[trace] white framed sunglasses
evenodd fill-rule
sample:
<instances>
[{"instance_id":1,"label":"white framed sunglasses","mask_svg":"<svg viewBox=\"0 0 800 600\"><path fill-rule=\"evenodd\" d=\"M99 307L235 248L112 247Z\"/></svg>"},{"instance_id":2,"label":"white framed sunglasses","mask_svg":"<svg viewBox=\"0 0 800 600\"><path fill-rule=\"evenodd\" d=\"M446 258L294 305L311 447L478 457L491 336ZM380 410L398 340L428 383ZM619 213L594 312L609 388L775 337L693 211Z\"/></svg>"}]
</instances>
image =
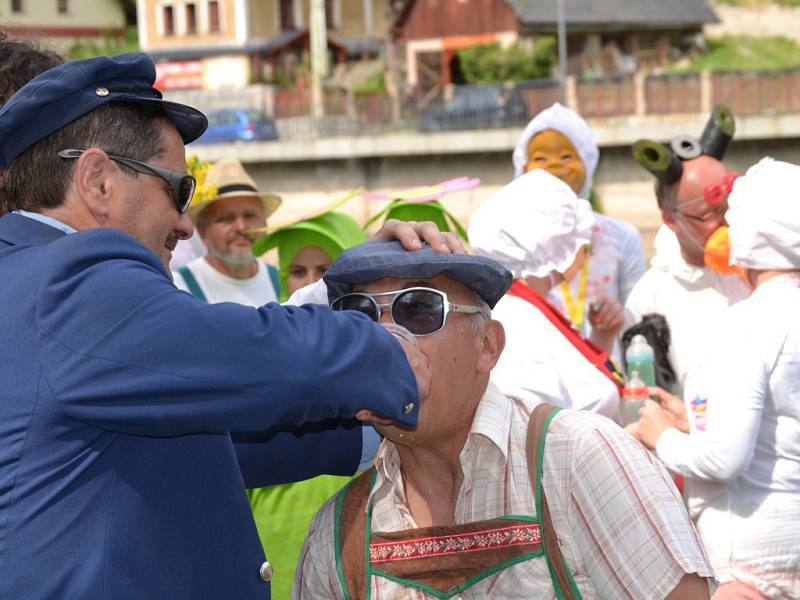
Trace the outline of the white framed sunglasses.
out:
<instances>
[{"instance_id":1,"label":"white framed sunglasses","mask_svg":"<svg viewBox=\"0 0 800 600\"><path fill-rule=\"evenodd\" d=\"M431 335L439 331L445 326L448 314L454 312L473 314L483 312L480 306L455 304L450 302L445 292L436 289L424 287L412 287L396 291L368 293L358 292L346 294L334 300L330 305L334 311L355 310L364 314L378 323L382 311L388 308L392 321L397 325L404 327L417 337ZM378 303L376 297L392 297L389 303Z\"/></svg>"}]
</instances>

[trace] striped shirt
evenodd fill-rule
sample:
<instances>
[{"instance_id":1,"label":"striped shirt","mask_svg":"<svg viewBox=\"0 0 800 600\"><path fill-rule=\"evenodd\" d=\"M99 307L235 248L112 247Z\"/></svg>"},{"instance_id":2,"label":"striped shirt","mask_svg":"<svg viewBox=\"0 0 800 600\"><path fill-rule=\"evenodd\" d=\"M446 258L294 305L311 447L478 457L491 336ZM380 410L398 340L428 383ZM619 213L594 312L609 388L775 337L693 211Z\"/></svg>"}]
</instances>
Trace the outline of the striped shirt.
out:
<instances>
[{"instance_id":1,"label":"striped shirt","mask_svg":"<svg viewBox=\"0 0 800 600\"><path fill-rule=\"evenodd\" d=\"M564 409L552 420L546 437L543 468L543 485L563 555L583 598L654 599L666 597L686 573L697 573L713 582L713 573L681 499L664 467L637 442L606 417ZM535 500L528 473L525 440L531 405L505 396L491 383L477 408L470 433L460 456L464 478L455 507L455 522L461 524L509 515L536 515ZM310 526L298 566L293 597L297 599L344 598L334 559L334 497L321 509ZM377 477L370 496L374 503L371 529L377 533L417 528L405 498L398 454L393 444L385 441L376 459ZM484 579L454 597L463 599L506 598L554 599L554 592L544 557L516 564ZM371 582L373 598L419 600L430 598L426 593L374 575Z\"/></svg>"}]
</instances>

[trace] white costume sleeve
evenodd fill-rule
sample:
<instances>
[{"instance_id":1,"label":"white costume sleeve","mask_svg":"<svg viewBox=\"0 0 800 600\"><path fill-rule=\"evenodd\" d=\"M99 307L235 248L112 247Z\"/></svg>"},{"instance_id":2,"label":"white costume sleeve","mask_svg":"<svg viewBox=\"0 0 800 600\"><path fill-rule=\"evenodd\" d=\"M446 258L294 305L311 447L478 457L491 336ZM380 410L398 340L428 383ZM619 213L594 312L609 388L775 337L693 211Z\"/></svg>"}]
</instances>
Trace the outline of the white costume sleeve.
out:
<instances>
[{"instance_id":1,"label":"white costume sleeve","mask_svg":"<svg viewBox=\"0 0 800 600\"><path fill-rule=\"evenodd\" d=\"M619 300L624 305L634 287L645 272L646 268L641 240L638 230L627 223L616 220L611 220L616 230L615 235L619 260L618 264L619 268L618 275Z\"/></svg>"},{"instance_id":2,"label":"white costume sleeve","mask_svg":"<svg viewBox=\"0 0 800 600\"><path fill-rule=\"evenodd\" d=\"M327 288L323 280L321 279L316 282L308 285L294 292L284 304L288 305L297 306L305 304L328 304L328 299Z\"/></svg>"},{"instance_id":3,"label":"white costume sleeve","mask_svg":"<svg viewBox=\"0 0 800 600\"><path fill-rule=\"evenodd\" d=\"M769 395L769 378L781 347L758 333L759 327L745 311L738 310L742 305L731 308L727 313L728 334L721 336L705 364L705 371L690 373L686 386L685 400L692 433L685 434L673 429L665 431L657 440L656 453L668 468L684 475L710 480L729 481L741 475L751 463L766 401ZM706 408L698 413L697 406Z\"/></svg>"}]
</instances>

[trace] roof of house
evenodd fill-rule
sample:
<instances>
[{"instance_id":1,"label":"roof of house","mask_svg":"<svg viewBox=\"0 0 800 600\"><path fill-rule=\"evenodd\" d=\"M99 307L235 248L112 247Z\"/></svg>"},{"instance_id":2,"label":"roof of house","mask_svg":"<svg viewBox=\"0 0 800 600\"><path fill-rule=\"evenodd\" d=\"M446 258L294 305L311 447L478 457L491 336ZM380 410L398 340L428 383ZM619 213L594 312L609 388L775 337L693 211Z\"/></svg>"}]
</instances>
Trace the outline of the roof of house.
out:
<instances>
[{"instance_id":1,"label":"roof of house","mask_svg":"<svg viewBox=\"0 0 800 600\"><path fill-rule=\"evenodd\" d=\"M719 19L706 0L563 0L566 24L569 30L589 30L598 29L609 30L681 28L719 22ZM540 30L555 30L557 15L557 0L504 0L514 10L524 28Z\"/></svg>"}]
</instances>

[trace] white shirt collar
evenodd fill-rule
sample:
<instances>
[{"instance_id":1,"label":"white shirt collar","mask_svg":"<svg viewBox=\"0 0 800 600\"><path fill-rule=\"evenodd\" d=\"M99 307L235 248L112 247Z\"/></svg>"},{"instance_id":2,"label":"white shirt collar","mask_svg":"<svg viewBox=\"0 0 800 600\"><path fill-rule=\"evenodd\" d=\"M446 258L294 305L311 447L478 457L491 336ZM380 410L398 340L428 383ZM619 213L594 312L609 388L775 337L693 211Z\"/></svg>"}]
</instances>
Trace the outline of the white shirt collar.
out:
<instances>
[{"instance_id":1,"label":"white shirt collar","mask_svg":"<svg viewBox=\"0 0 800 600\"><path fill-rule=\"evenodd\" d=\"M21 210L14 210L12 214L18 214L40 222L64 232L64 233L69 234L76 233L77 230L59 220L52 217L29 211Z\"/></svg>"},{"instance_id":2,"label":"white shirt collar","mask_svg":"<svg viewBox=\"0 0 800 600\"><path fill-rule=\"evenodd\" d=\"M513 406L511 400L494 384L490 380L487 389L477 407L470 432L470 439L474 436L482 436L489 439L500 451L506 460L508 450Z\"/></svg>"}]
</instances>

